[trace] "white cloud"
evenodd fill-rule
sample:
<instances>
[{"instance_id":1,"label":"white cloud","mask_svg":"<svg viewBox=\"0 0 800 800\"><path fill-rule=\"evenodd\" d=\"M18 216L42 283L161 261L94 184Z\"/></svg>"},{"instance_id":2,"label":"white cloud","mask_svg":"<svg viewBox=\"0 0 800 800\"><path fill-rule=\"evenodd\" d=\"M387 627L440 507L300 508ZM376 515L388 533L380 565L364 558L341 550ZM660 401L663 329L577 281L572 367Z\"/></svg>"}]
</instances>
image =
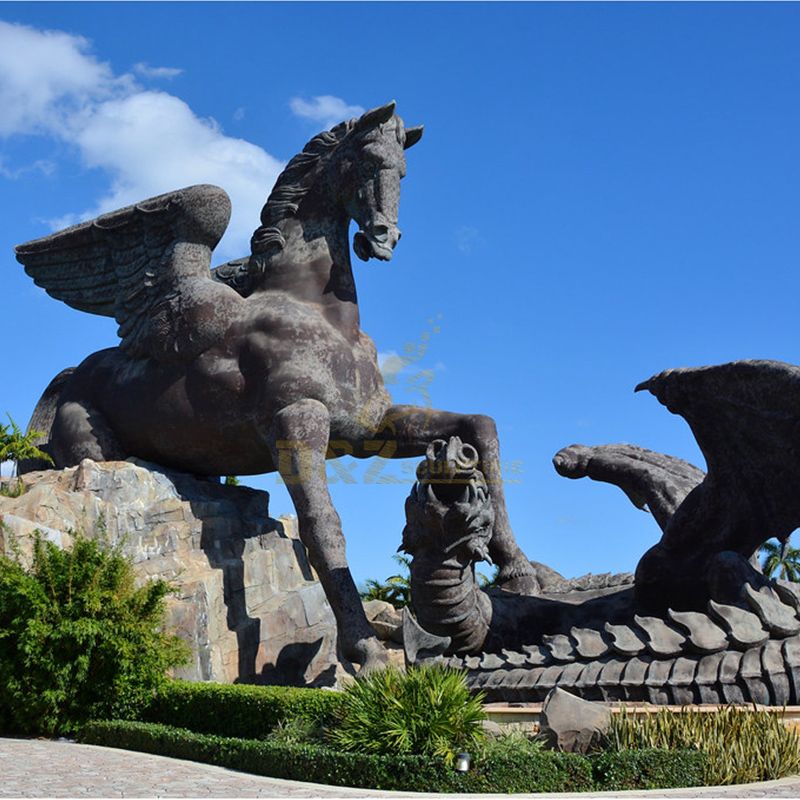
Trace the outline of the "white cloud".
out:
<instances>
[{"instance_id":1,"label":"white cloud","mask_svg":"<svg viewBox=\"0 0 800 800\"><path fill-rule=\"evenodd\" d=\"M297 116L319 123L328 128L338 123L348 119L361 116L366 109L358 105L349 105L341 98L329 95L314 96L310 101L298 97L292 98L289 104L292 111Z\"/></svg>"},{"instance_id":2,"label":"white cloud","mask_svg":"<svg viewBox=\"0 0 800 800\"><path fill-rule=\"evenodd\" d=\"M184 70L179 68L163 67L155 67L151 66L145 62L138 62L133 67L134 72L145 78L152 79L171 79L182 74Z\"/></svg>"},{"instance_id":3,"label":"white cloud","mask_svg":"<svg viewBox=\"0 0 800 800\"><path fill-rule=\"evenodd\" d=\"M4 159L0 155L0 176L10 180L16 180L27 174L38 172L44 175L50 175L56 170L56 166L54 162L46 159L39 159L29 164L25 164L14 168L6 166Z\"/></svg>"},{"instance_id":4,"label":"white cloud","mask_svg":"<svg viewBox=\"0 0 800 800\"><path fill-rule=\"evenodd\" d=\"M64 119L77 112L92 100L109 96L129 83L128 79L115 79L109 66L86 54L89 44L86 39L59 31L40 31L26 26L0 22L0 136L51 131Z\"/></svg>"},{"instance_id":5,"label":"white cloud","mask_svg":"<svg viewBox=\"0 0 800 800\"><path fill-rule=\"evenodd\" d=\"M174 96L161 92L139 92L128 97L101 104L76 132L75 139L88 166L103 168L113 177L111 189L95 206L79 216L87 218L131 204L146 197L197 183L212 183L223 187L232 199L233 211L225 241L217 252L217 259L242 256L249 252L249 238L258 224L260 210L283 165L259 147L246 141L224 135L215 120L198 118L185 102Z\"/></svg>"},{"instance_id":6,"label":"white cloud","mask_svg":"<svg viewBox=\"0 0 800 800\"><path fill-rule=\"evenodd\" d=\"M0 136L39 134L62 140L75 147L85 166L105 171L110 187L88 210L74 210L55 221L57 228L171 190L198 183L214 183L226 189L234 206L231 224L215 255L215 263L248 253L250 236L259 223L260 210L284 164L261 148L242 139L227 136L213 119L199 118L183 100L166 92L143 90L130 75L115 76L108 65L95 60L85 39L57 31L41 31L0 21ZM14 174L12 165L0 163L4 175Z\"/></svg>"},{"instance_id":7,"label":"white cloud","mask_svg":"<svg viewBox=\"0 0 800 800\"><path fill-rule=\"evenodd\" d=\"M246 115L246 109L243 107L237 107L233 113L232 117L234 121L240 121L244 119Z\"/></svg>"}]
</instances>

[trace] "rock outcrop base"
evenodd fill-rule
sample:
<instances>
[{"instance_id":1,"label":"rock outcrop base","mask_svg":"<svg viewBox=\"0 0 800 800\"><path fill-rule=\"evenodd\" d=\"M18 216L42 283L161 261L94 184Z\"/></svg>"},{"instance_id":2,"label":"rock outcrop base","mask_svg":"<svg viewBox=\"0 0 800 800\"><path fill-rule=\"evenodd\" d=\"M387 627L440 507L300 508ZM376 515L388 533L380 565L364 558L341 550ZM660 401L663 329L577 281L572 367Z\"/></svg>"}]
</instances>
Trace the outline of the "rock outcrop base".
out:
<instances>
[{"instance_id":1,"label":"rock outcrop base","mask_svg":"<svg viewBox=\"0 0 800 800\"><path fill-rule=\"evenodd\" d=\"M90 537L103 536L132 559L138 579L163 578L174 582L178 592L168 600L168 625L192 647L192 662L175 673L184 679L299 685L333 685L353 668L338 658L335 618L309 563L293 517L270 518L268 493L163 471L152 465L133 462L95 462L87 459L75 468L28 473L24 476L25 492L18 497L0 497L0 552L8 555L13 538L24 557L29 554L34 530L61 547L67 545L76 531Z\"/></svg>"}]
</instances>

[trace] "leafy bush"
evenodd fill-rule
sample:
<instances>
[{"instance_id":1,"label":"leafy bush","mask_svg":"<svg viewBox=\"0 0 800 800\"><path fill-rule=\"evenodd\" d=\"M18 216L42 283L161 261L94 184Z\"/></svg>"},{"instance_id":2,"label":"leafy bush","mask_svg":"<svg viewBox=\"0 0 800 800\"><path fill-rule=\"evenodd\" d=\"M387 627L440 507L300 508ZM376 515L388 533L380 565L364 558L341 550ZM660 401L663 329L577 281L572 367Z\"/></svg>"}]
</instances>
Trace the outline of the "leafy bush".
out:
<instances>
[{"instance_id":1,"label":"leafy bush","mask_svg":"<svg viewBox=\"0 0 800 800\"><path fill-rule=\"evenodd\" d=\"M125 721L88 722L79 732L79 739L87 743L124 748L207 763L271 777L380 790L488 793L618 790L632 788L666 788L696 785L703 773L705 758L704 753L650 751L607 753L589 757L534 748L479 761L469 773L459 773L446 765L442 759L411 755L378 755L339 751L319 745L213 736L157 724Z\"/></svg>"},{"instance_id":2,"label":"leafy bush","mask_svg":"<svg viewBox=\"0 0 800 800\"><path fill-rule=\"evenodd\" d=\"M512 729L499 735L487 736L485 740L479 749L480 759L484 761L499 757L525 755L535 751L541 751L545 749L545 740L538 735L529 734L518 729Z\"/></svg>"},{"instance_id":3,"label":"leafy bush","mask_svg":"<svg viewBox=\"0 0 800 800\"><path fill-rule=\"evenodd\" d=\"M266 737L268 741L279 743L292 744L323 743L324 735L324 729L318 724L312 721L299 718L295 718L279 722Z\"/></svg>"},{"instance_id":4,"label":"leafy bush","mask_svg":"<svg viewBox=\"0 0 800 800\"><path fill-rule=\"evenodd\" d=\"M198 683L171 679L161 685L152 701L141 716L146 721L164 723L198 732L230 737L253 739L265 738L277 725L290 723L325 726L330 724L343 701L343 693L317 689L275 686L261 686L234 684Z\"/></svg>"},{"instance_id":5,"label":"leafy bush","mask_svg":"<svg viewBox=\"0 0 800 800\"><path fill-rule=\"evenodd\" d=\"M186 648L180 640L157 630L163 619L163 600L172 588L165 581L155 581L137 590L131 564L118 552L78 535L70 550L62 550L36 532L31 567L26 569L18 553L11 557L0 557L0 686L0 722L8 732L52 734L73 732L81 722L93 717L132 716L145 705L164 678L165 670L186 660Z\"/></svg>"},{"instance_id":6,"label":"leafy bush","mask_svg":"<svg viewBox=\"0 0 800 800\"><path fill-rule=\"evenodd\" d=\"M266 776L314 782L337 786L348 786L379 789L457 791L461 775L448 768L439 760L435 761L418 756L389 756L342 753L321 745L304 745L260 740L242 739L201 734L157 724L112 721L87 723L79 734L80 741L88 743L119 747L209 763Z\"/></svg>"},{"instance_id":7,"label":"leafy bush","mask_svg":"<svg viewBox=\"0 0 800 800\"><path fill-rule=\"evenodd\" d=\"M516 793L581 791L590 791L594 789L591 764L587 758L577 754L531 749L527 753L521 752L493 756L489 759L478 763L471 775L474 783L480 782L481 788L471 788L465 791Z\"/></svg>"},{"instance_id":8,"label":"leafy bush","mask_svg":"<svg viewBox=\"0 0 800 800\"><path fill-rule=\"evenodd\" d=\"M550 752L537 752L516 760L509 758L481 766L467 773L459 773L446 765L442 759L413 755L388 755L342 752L324 746L291 744L269 741L228 738L196 733L166 726L146 723L112 721L108 722L89 722L78 735L82 742L118 747L204 762L261 775L335 785L385 790L442 792L488 792L589 790L593 788L590 763L582 756Z\"/></svg>"},{"instance_id":9,"label":"leafy bush","mask_svg":"<svg viewBox=\"0 0 800 800\"><path fill-rule=\"evenodd\" d=\"M463 672L438 666L409 669L405 674L392 667L371 674L361 680L352 682L346 689L342 706L337 714L334 726L328 733L328 740L341 750L383 754L414 754L440 757L449 764L457 751L474 751L486 737L480 722L486 717L482 707L483 694L471 695Z\"/></svg>"},{"instance_id":10,"label":"leafy bush","mask_svg":"<svg viewBox=\"0 0 800 800\"><path fill-rule=\"evenodd\" d=\"M0 483L0 497L17 498L25 494L26 488L24 481L20 478L14 478Z\"/></svg>"},{"instance_id":11,"label":"leafy bush","mask_svg":"<svg viewBox=\"0 0 800 800\"><path fill-rule=\"evenodd\" d=\"M670 750L645 749L607 752L589 755L596 790L613 790L683 788L704 785L708 758L705 753L695 750Z\"/></svg>"},{"instance_id":12,"label":"leafy bush","mask_svg":"<svg viewBox=\"0 0 800 800\"><path fill-rule=\"evenodd\" d=\"M613 717L608 737L609 745L614 751L647 748L670 749L694 749L703 751L708 757L704 781L708 784L721 785L775 779L800 772L800 738L785 727L779 714L730 706L715 712L684 712L677 714L664 710L642 718L635 718L622 713Z\"/></svg>"}]
</instances>

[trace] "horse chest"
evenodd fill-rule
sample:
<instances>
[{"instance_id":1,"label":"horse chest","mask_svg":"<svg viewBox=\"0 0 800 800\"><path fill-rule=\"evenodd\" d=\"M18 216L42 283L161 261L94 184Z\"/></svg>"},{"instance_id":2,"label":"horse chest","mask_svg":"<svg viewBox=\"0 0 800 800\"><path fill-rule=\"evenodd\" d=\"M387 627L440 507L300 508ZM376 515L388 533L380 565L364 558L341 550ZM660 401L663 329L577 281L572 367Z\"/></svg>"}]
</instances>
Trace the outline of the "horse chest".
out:
<instances>
[{"instance_id":1,"label":"horse chest","mask_svg":"<svg viewBox=\"0 0 800 800\"><path fill-rule=\"evenodd\" d=\"M305 319L286 315L279 323L251 331L238 354L237 361L242 378L241 384L251 395L250 400L274 412L301 399L316 399L326 405L333 420L365 415L379 418L389 401L377 363L377 356L373 342L361 331L353 341L318 318ZM380 410L364 412L375 407Z\"/></svg>"}]
</instances>

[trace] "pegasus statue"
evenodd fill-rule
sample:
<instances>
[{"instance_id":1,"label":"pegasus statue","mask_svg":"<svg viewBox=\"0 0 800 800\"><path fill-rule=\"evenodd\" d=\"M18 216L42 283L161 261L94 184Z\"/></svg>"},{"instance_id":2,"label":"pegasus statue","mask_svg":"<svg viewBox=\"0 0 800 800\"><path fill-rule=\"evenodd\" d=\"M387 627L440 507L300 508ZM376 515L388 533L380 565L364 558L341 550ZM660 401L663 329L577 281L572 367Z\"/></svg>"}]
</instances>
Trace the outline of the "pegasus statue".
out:
<instances>
[{"instance_id":1,"label":"pegasus statue","mask_svg":"<svg viewBox=\"0 0 800 800\"><path fill-rule=\"evenodd\" d=\"M491 418L394 404L383 384L372 340L362 331L348 237L350 219L358 223L352 246L357 258L389 261L399 240L398 214L401 180L406 172L405 151L421 139L422 127L406 127L391 102L315 136L281 173L265 205L247 257L211 270L212 253L229 223L230 201L222 189L204 184L156 197L17 247L15 255L38 286L77 310L116 318L120 345L91 354L78 367L64 370L48 386L34 413L31 427L47 432L41 445L61 469L85 460L108 461L134 457L186 473L209 476L281 473L297 512L300 534L334 611L343 655L367 670L381 665L387 657L367 620L345 557L345 538L325 480L324 460L341 456L397 458L421 457L431 441L456 435L473 443L490 483L495 512L491 554L508 589L536 591L535 574L515 540L505 509L496 428Z\"/></svg>"},{"instance_id":2,"label":"pegasus statue","mask_svg":"<svg viewBox=\"0 0 800 800\"><path fill-rule=\"evenodd\" d=\"M556 684L587 699L645 701L658 704L753 703L776 706L800 704L800 584L765 578L754 559L762 543L773 537L784 541L800 524L800 367L773 361L739 361L717 366L665 371L639 385L688 422L705 457L708 473L675 457L627 444L565 447L553 459L557 472L568 479L588 478L618 486L636 507L652 512L662 538L641 557L632 582L592 589L567 585L532 596L517 596L501 590L483 591L475 578L475 564L490 557L493 499L479 469L474 449L456 438L431 444L407 503L402 547L411 554L413 615L406 618L404 633L407 660L414 663L439 660L467 670L470 684L485 691L490 700L541 701Z\"/></svg>"}]
</instances>

